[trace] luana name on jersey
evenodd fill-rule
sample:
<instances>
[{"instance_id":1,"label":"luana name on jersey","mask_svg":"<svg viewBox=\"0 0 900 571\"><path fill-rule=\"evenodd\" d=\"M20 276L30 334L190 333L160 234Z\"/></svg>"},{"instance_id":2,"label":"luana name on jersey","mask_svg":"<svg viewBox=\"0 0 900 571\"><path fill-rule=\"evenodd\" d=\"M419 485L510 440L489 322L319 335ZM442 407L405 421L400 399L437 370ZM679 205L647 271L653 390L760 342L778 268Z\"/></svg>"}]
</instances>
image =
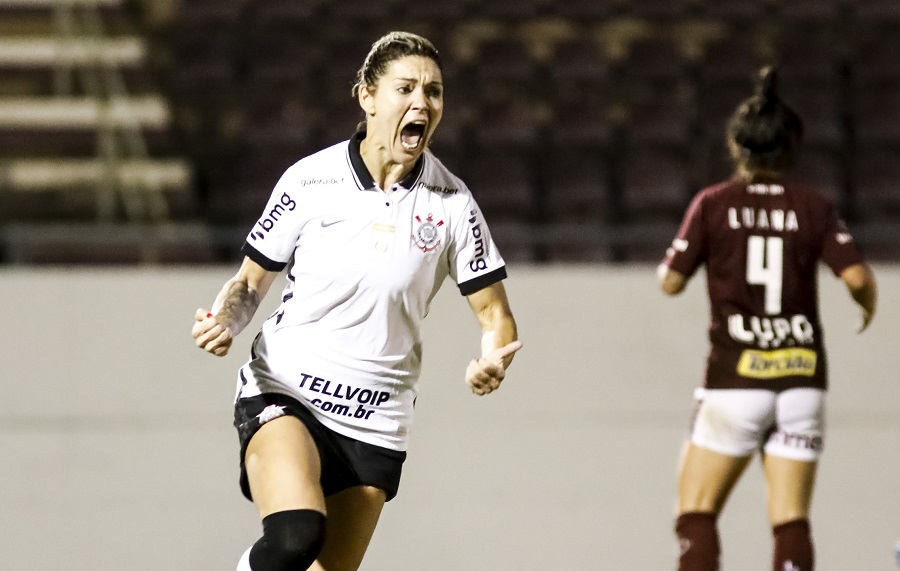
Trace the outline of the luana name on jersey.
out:
<instances>
[{"instance_id":1,"label":"luana name on jersey","mask_svg":"<svg viewBox=\"0 0 900 571\"><path fill-rule=\"evenodd\" d=\"M799 224L796 213L792 210L773 209L769 210L762 208L743 207L739 209L731 206L728 210L728 224L731 229L753 229L781 231L799 231Z\"/></svg>"}]
</instances>

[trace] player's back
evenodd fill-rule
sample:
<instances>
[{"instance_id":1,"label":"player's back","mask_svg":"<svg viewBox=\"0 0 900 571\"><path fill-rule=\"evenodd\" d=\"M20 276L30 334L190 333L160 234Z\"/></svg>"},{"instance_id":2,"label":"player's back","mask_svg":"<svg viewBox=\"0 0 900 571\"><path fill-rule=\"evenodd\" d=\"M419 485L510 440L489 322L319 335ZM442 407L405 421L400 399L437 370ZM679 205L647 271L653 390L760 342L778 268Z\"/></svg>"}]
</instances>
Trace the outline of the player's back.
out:
<instances>
[{"instance_id":1,"label":"player's back","mask_svg":"<svg viewBox=\"0 0 900 571\"><path fill-rule=\"evenodd\" d=\"M766 316L802 314L812 321L817 321L816 276L824 238L833 216L833 206L814 190L795 183L748 184L732 181L703 190L705 230L708 234L707 270L710 300L725 316L734 313L755 316Z\"/></svg>"},{"instance_id":2,"label":"player's back","mask_svg":"<svg viewBox=\"0 0 900 571\"><path fill-rule=\"evenodd\" d=\"M827 378L817 296L817 265L822 258L837 272L859 255L853 246L842 242L843 227L830 203L815 191L796 183L749 184L737 181L730 181L702 190L693 201L669 257L671 267L689 276L699 264L706 264L711 313L710 330L711 351L708 360L706 385L717 388L786 388L794 386L827 386Z\"/></svg>"}]
</instances>

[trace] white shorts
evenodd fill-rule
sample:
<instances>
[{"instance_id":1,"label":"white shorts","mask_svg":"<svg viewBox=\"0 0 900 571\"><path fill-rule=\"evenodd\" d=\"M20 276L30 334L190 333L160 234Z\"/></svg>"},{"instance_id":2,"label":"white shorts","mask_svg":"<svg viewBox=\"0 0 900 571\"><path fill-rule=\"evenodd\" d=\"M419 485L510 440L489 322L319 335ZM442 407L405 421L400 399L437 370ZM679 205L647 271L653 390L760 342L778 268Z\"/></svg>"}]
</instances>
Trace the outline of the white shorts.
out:
<instances>
[{"instance_id":1,"label":"white shorts","mask_svg":"<svg viewBox=\"0 0 900 571\"><path fill-rule=\"evenodd\" d=\"M814 388L796 388L777 393L773 391L753 389L707 389L699 388L694 392L698 403L691 429L690 439L693 444L723 454L739 457L749 456L762 447L766 454L801 461L814 461L818 459L823 447L825 404L825 391Z\"/></svg>"}]
</instances>

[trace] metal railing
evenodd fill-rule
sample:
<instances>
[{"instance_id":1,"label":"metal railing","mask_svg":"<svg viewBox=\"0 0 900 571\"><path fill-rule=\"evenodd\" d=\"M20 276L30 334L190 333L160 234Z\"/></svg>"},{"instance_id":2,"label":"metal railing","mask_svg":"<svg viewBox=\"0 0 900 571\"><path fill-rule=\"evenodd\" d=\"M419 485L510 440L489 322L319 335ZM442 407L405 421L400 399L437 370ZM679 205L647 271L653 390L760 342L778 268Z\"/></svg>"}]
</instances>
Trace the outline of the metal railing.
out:
<instances>
[{"instance_id":1,"label":"metal railing","mask_svg":"<svg viewBox=\"0 0 900 571\"><path fill-rule=\"evenodd\" d=\"M54 68L54 94L58 97L70 97L74 92L76 74L88 95L96 102L99 121L97 133L97 154L104 167L95 189L97 219L104 222L114 221L119 200L129 221L161 221L168 218L168 207L162 193L162 183L154 169L144 169L139 177L123 177L120 172L127 161L132 163L148 159L148 150L138 119L126 113L115 116L115 107L128 98L128 92L120 71L114 62L103 59L102 50L97 49L96 60L90 63L79 62L63 57L57 58ZM106 38L99 5L91 3L55 2L54 15L58 37L62 43L94 42L98 45Z\"/></svg>"}]
</instances>

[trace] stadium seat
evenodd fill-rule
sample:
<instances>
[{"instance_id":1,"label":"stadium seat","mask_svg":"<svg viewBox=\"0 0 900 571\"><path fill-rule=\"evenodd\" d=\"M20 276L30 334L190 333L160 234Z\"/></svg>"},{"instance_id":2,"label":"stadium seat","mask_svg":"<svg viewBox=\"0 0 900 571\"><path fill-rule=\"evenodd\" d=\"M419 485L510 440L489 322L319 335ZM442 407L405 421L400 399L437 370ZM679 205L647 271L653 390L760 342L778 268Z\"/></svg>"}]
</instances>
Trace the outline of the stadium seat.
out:
<instances>
[{"instance_id":1,"label":"stadium seat","mask_svg":"<svg viewBox=\"0 0 900 571\"><path fill-rule=\"evenodd\" d=\"M484 148L479 150L468 162L463 177L488 220L497 220L522 222L532 220L535 215L536 195L534 185L537 171L534 155L530 152L505 149Z\"/></svg>"},{"instance_id":2,"label":"stadium seat","mask_svg":"<svg viewBox=\"0 0 900 571\"><path fill-rule=\"evenodd\" d=\"M690 142L695 116L695 111L690 101L684 101L669 94L662 94L636 103L629 108L629 117L625 127L629 141L635 146L653 146L686 147Z\"/></svg>"},{"instance_id":3,"label":"stadium seat","mask_svg":"<svg viewBox=\"0 0 900 571\"><path fill-rule=\"evenodd\" d=\"M532 58L525 43L513 37L502 37L480 42L478 46L473 77L475 88L482 98L492 99L508 97L510 93L520 93L529 94L535 92L539 85L537 73L538 65Z\"/></svg>"},{"instance_id":4,"label":"stadium seat","mask_svg":"<svg viewBox=\"0 0 900 571\"><path fill-rule=\"evenodd\" d=\"M335 100L343 100L351 97L351 90L356 80L356 76L370 50L371 44L378 37L374 35L370 37L351 37L331 40L330 49L326 50L325 60L326 64L322 68L322 72L318 80L319 86L318 90L324 101Z\"/></svg>"},{"instance_id":5,"label":"stadium seat","mask_svg":"<svg viewBox=\"0 0 900 571\"><path fill-rule=\"evenodd\" d=\"M621 205L628 220L634 221L643 220L679 220L688 201L688 174L685 159L676 153L657 150L631 150L624 159L621 177Z\"/></svg>"},{"instance_id":6,"label":"stadium seat","mask_svg":"<svg viewBox=\"0 0 900 571\"><path fill-rule=\"evenodd\" d=\"M244 1L240 0L184 0L179 2L175 20L181 30L186 31L193 25L198 27L213 26L224 27L237 25L241 21Z\"/></svg>"},{"instance_id":7,"label":"stadium seat","mask_svg":"<svg viewBox=\"0 0 900 571\"><path fill-rule=\"evenodd\" d=\"M558 42L554 47L547 66L549 78L553 86L553 91L556 97L589 94L594 94L605 91L611 78L611 65L599 43L592 38L575 38L567 41Z\"/></svg>"},{"instance_id":8,"label":"stadium seat","mask_svg":"<svg viewBox=\"0 0 900 571\"><path fill-rule=\"evenodd\" d=\"M667 22L675 20L685 15L689 7L687 0L629 0L628 5L628 13L633 16L639 18L662 22Z\"/></svg>"},{"instance_id":9,"label":"stadium seat","mask_svg":"<svg viewBox=\"0 0 900 571\"><path fill-rule=\"evenodd\" d=\"M714 138L709 137L697 146L704 151L695 159L696 163L695 168L697 173L695 190L731 178L734 173L735 165L729 154L725 144L724 130L721 135Z\"/></svg>"},{"instance_id":10,"label":"stadium seat","mask_svg":"<svg viewBox=\"0 0 900 571\"><path fill-rule=\"evenodd\" d=\"M543 185L543 200L548 220L558 222L603 222L614 218L611 202L610 177L605 155L577 148L557 148L549 156L541 177Z\"/></svg>"},{"instance_id":11,"label":"stadium seat","mask_svg":"<svg viewBox=\"0 0 900 571\"><path fill-rule=\"evenodd\" d=\"M854 168L854 188L856 208L865 221L883 220L885 219L900 220L900 190L897 183L900 178L900 154L897 150L877 147L862 147L856 152Z\"/></svg>"},{"instance_id":12,"label":"stadium seat","mask_svg":"<svg viewBox=\"0 0 900 571\"><path fill-rule=\"evenodd\" d=\"M609 0L566 0L564 1L557 1L552 3L552 10L557 15L578 22L593 22L602 21L620 9L617 2Z\"/></svg>"},{"instance_id":13,"label":"stadium seat","mask_svg":"<svg viewBox=\"0 0 900 571\"><path fill-rule=\"evenodd\" d=\"M764 13L767 3L765 0L703 0L700 6L699 11L703 16L714 19L727 22L733 25L742 25L749 24L757 20Z\"/></svg>"},{"instance_id":14,"label":"stadium seat","mask_svg":"<svg viewBox=\"0 0 900 571\"><path fill-rule=\"evenodd\" d=\"M244 135L246 143L259 150L260 154L270 152L277 155L290 154L297 160L317 150L319 128L322 118L315 109L310 108L296 101L260 102L257 107L250 110L247 119L247 125Z\"/></svg>"},{"instance_id":15,"label":"stadium seat","mask_svg":"<svg viewBox=\"0 0 900 571\"><path fill-rule=\"evenodd\" d=\"M839 47L833 38L827 36L812 34L788 34L782 39L778 48L777 61L780 73L784 77L816 81L833 82L839 77L840 65L842 57Z\"/></svg>"},{"instance_id":16,"label":"stadium seat","mask_svg":"<svg viewBox=\"0 0 900 571\"><path fill-rule=\"evenodd\" d=\"M762 66L771 62L764 54L758 45L755 37L732 32L705 45L701 59L698 66L704 87L714 91L721 85L725 83L736 83L742 85L752 85L752 79Z\"/></svg>"},{"instance_id":17,"label":"stadium seat","mask_svg":"<svg viewBox=\"0 0 900 571\"><path fill-rule=\"evenodd\" d=\"M514 100L505 100L485 103L476 108L472 125L474 142L478 148L507 148L530 149L537 146L541 132L541 121L535 109L528 101Z\"/></svg>"},{"instance_id":18,"label":"stadium seat","mask_svg":"<svg viewBox=\"0 0 900 571\"><path fill-rule=\"evenodd\" d=\"M742 102L753 95L753 85L749 82L735 84L720 84L710 83L705 85L698 90L698 120L701 131L708 140L714 140L718 145L724 142L726 125L731 116Z\"/></svg>"},{"instance_id":19,"label":"stadium seat","mask_svg":"<svg viewBox=\"0 0 900 571\"><path fill-rule=\"evenodd\" d=\"M541 0L491 0L488 2L477 3L476 15L496 21L513 24L537 17L540 13L542 8L545 3Z\"/></svg>"},{"instance_id":20,"label":"stadium seat","mask_svg":"<svg viewBox=\"0 0 900 571\"><path fill-rule=\"evenodd\" d=\"M442 0L438 2L411 1L402 2L402 13L405 17L415 21L424 21L449 23L461 21L467 13L467 0Z\"/></svg>"},{"instance_id":21,"label":"stadium seat","mask_svg":"<svg viewBox=\"0 0 900 571\"><path fill-rule=\"evenodd\" d=\"M847 135L844 123L844 108L839 84L835 81L823 83L791 77L784 74L781 90L784 99L799 115L803 121L804 131L804 144L811 147L837 149L846 143Z\"/></svg>"},{"instance_id":22,"label":"stadium seat","mask_svg":"<svg viewBox=\"0 0 900 571\"><path fill-rule=\"evenodd\" d=\"M208 33L180 34L173 43L173 62L168 73L168 80L170 92L178 101L193 104L207 105L213 100L220 102L233 98L238 84L236 69L236 51L237 45L233 37L217 31Z\"/></svg>"},{"instance_id":23,"label":"stadium seat","mask_svg":"<svg viewBox=\"0 0 900 571\"><path fill-rule=\"evenodd\" d=\"M543 249L548 263L577 264L586 264L605 263L613 261L610 240L611 227L595 223L581 223L575 222L561 225L552 225L548 228L546 240L547 244Z\"/></svg>"},{"instance_id":24,"label":"stadium seat","mask_svg":"<svg viewBox=\"0 0 900 571\"><path fill-rule=\"evenodd\" d=\"M887 144L900 144L900 86L892 86L882 86L855 90L854 97L853 112L856 138L860 143L868 145Z\"/></svg>"},{"instance_id":25,"label":"stadium seat","mask_svg":"<svg viewBox=\"0 0 900 571\"><path fill-rule=\"evenodd\" d=\"M875 84L896 82L900 81L900 36L893 30L881 30L875 27L866 27L861 30L854 48L852 64L852 73L862 86L869 86Z\"/></svg>"},{"instance_id":26,"label":"stadium seat","mask_svg":"<svg viewBox=\"0 0 900 571\"><path fill-rule=\"evenodd\" d=\"M504 260L508 264L531 263L536 261L536 251L534 245L534 236L527 225L514 222L510 223L491 217L487 217L487 222L490 229L492 238Z\"/></svg>"},{"instance_id":27,"label":"stadium seat","mask_svg":"<svg viewBox=\"0 0 900 571\"><path fill-rule=\"evenodd\" d=\"M893 25L900 24L900 4L892 0L855 0L852 2L848 3L857 18L862 22L881 25Z\"/></svg>"},{"instance_id":28,"label":"stadium seat","mask_svg":"<svg viewBox=\"0 0 900 571\"><path fill-rule=\"evenodd\" d=\"M305 28L311 25L320 16L325 4L324 0L292 0L288 2L281 0L255 0L246 4L246 12L245 16L254 34L262 33L284 27L294 27Z\"/></svg>"},{"instance_id":29,"label":"stadium seat","mask_svg":"<svg viewBox=\"0 0 900 571\"><path fill-rule=\"evenodd\" d=\"M825 151L816 151L809 149L804 149L799 155L797 164L791 174L791 178L816 190L840 208L845 207L847 200L847 195L845 191L846 175L842 157L836 153Z\"/></svg>"},{"instance_id":30,"label":"stadium seat","mask_svg":"<svg viewBox=\"0 0 900 571\"><path fill-rule=\"evenodd\" d=\"M633 41L629 46L623 65L627 77L656 82L662 81L673 82L681 77L686 73L688 61L679 42L674 38L662 35L655 35Z\"/></svg>"},{"instance_id":31,"label":"stadium seat","mask_svg":"<svg viewBox=\"0 0 900 571\"><path fill-rule=\"evenodd\" d=\"M840 15L840 0L780 0L774 5L779 17L783 19L789 26L817 26L833 24Z\"/></svg>"},{"instance_id":32,"label":"stadium seat","mask_svg":"<svg viewBox=\"0 0 900 571\"><path fill-rule=\"evenodd\" d=\"M349 21L357 23L378 22L383 22L389 20L393 13L393 10L396 4L396 0L340 0L335 2L329 2L327 5L331 17L337 22L344 22Z\"/></svg>"},{"instance_id":33,"label":"stadium seat","mask_svg":"<svg viewBox=\"0 0 900 571\"><path fill-rule=\"evenodd\" d=\"M614 124L604 101L599 98L586 97L577 99L554 102L552 106L552 115L548 126L550 143L558 149L584 149L601 150L609 147L613 137Z\"/></svg>"},{"instance_id":34,"label":"stadium seat","mask_svg":"<svg viewBox=\"0 0 900 571\"><path fill-rule=\"evenodd\" d=\"M315 76L322 56L316 48L295 33L288 32L257 35L245 46L246 52L244 56L249 85L253 91L270 93L274 91L277 97L280 91L287 91L299 95L316 93Z\"/></svg>"},{"instance_id":35,"label":"stadium seat","mask_svg":"<svg viewBox=\"0 0 900 571\"><path fill-rule=\"evenodd\" d=\"M452 117L443 119L437 129L431 141L430 149L455 175L460 172L460 167L468 153L469 133L464 126L456 122Z\"/></svg>"},{"instance_id":36,"label":"stadium seat","mask_svg":"<svg viewBox=\"0 0 900 571\"><path fill-rule=\"evenodd\" d=\"M460 176L464 171L464 166L467 159L467 151L459 145L451 143L446 143L440 139L440 133L429 147L434 156L454 174Z\"/></svg>"},{"instance_id":37,"label":"stadium seat","mask_svg":"<svg viewBox=\"0 0 900 571\"><path fill-rule=\"evenodd\" d=\"M329 146L348 139L355 133L359 124L364 121L365 115L356 99L350 98L349 93L344 99L328 101L328 106L322 108L321 119L321 136L318 146L322 147Z\"/></svg>"}]
</instances>

